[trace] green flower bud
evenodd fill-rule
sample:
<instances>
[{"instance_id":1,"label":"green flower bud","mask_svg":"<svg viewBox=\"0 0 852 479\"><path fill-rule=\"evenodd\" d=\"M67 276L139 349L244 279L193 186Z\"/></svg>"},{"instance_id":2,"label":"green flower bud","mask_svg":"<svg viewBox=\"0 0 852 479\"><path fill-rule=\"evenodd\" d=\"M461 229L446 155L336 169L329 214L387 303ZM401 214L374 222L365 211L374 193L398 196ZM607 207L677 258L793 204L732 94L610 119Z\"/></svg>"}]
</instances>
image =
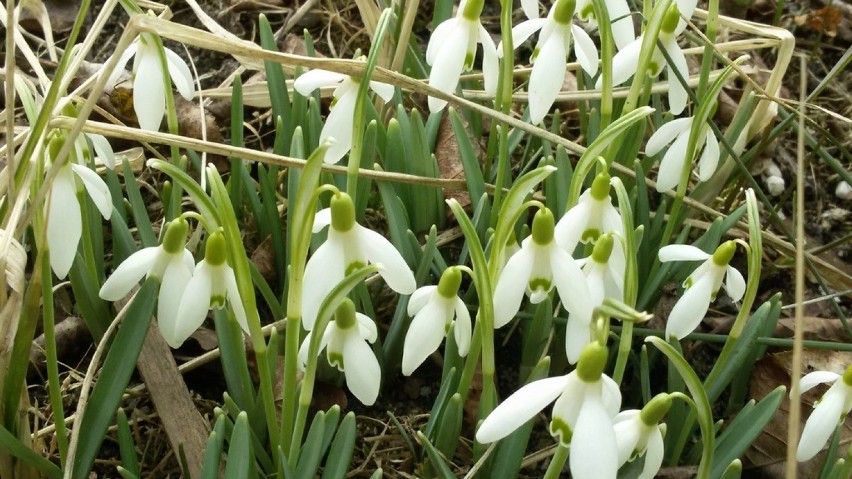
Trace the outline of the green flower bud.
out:
<instances>
[{"instance_id":1,"label":"green flower bud","mask_svg":"<svg viewBox=\"0 0 852 479\"><path fill-rule=\"evenodd\" d=\"M843 375L842 379L845 385L852 387L852 365L850 365L845 371Z\"/></svg>"},{"instance_id":2,"label":"green flower bud","mask_svg":"<svg viewBox=\"0 0 852 479\"><path fill-rule=\"evenodd\" d=\"M58 130L54 130L48 135L49 139L48 148L49 156L52 161L58 156L62 148L67 140L67 136L65 133Z\"/></svg>"},{"instance_id":3,"label":"green flower bud","mask_svg":"<svg viewBox=\"0 0 852 479\"><path fill-rule=\"evenodd\" d=\"M599 381L607 362L608 354L608 349L595 341L586 346L582 352L577 365L576 371L579 378L585 382L590 383Z\"/></svg>"},{"instance_id":4,"label":"green flower bud","mask_svg":"<svg viewBox=\"0 0 852 479\"><path fill-rule=\"evenodd\" d=\"M609 198L611 186L610 183L610 175L606 172L598 173L592 183L590 194L593 199L600 201L605 200Z\"/></svg>"},{"instance_id":5,"label":"green flower bud","mask_svg":"<svg viewBox=\"0 0 852 479\"><path fill-rule=\"evenodd\" d=\"M569 25L574 14L576 4L575 0L558 0L555 9L553 16L554 21L561 25Z\"/></svg>"},{"instance_id":6,"label":"green flower bud","mask_svg":"<svg viewBox=\"0 0 852 479\"><path fill-rule=\"evenodd\" d=\"M179 217L167 224L162 244L164 251L171 254L178 254L185 247L188 235L189 226L187 221L183 217Z\"/></svg>"},{"instance_id":7,"label":"green flower bud","mask_svg":"<svg viewBox=\"0 0 852 479\"><path fill-rule=\"evenodd\" d=\"M205 260L212 266L219 266L225 263L227 256L227 249L223 233L220 231L216 231L208 237L205 250Z\"/></svg>"},{"instance_id":8,"label":"green flower bud","mask_svg":"<svg viewBox=\"0 0 852 479\"><path fill-rule=\"evenodd\" d=\"M664 17L663 22L661 28L661 32L668 34L673 34L680 20L680 15L679 11L675 2L673 2L666 13Z\"/></svg>"},{"instance_id":9,"label":"green flower bud","mask_svg":"<svg viewBox=\"0 0 852 479\"><path fill-rule=\"evenodd\" d=\"M718 266L727 266L731 260L736 250L736 242L731 240L721 244L714 253L712 257L713 263Z\"/></svg>"},{"instance_id":10,"label":"green flower bud","mask_svg":"<svg viewBox=\"0 0 852 479\"><path fill-rule=\"evenodd\" d=\"M354 303L349 298L345 298L336 311L334 319L338 328L342 330L348 329L356 325L356 312Z\"/></svg>"},{"instance_id":11,"label":"green flower bud","mask_svg":"<svg viewBox=\"0 0 852 479\"><path fill-rule=\"evenodd\" d=\"M351 196L344 192L338 192L332 196L330 204L331 216L331 225L336 231L343 232L351 230L355 224L355 208Z\"/></svg>"},{"instance_id":12,"label":"green flower bud","mask_svg":"<svg viewBox=\"0 0 852 479\"><path fill-rule=\"evenodd\" d=\"M534 216L532 227L532 238L535 243L539 245L547 245L551 243L553 239L555 222L554 217L549 208L540 208Z\"/></svg>"},{"instance_id":13,"label":"green flower bud","mask_svg":"<svg viewBox=\"0 0 852 479\"><path fill-rule=\"evenodd\" d=\"M650 427L655 426L661 422L670 409L672 402L671 396L666 393L660 393L651 399L640 412L640 418L645 425Z\"/></svg>"},{"instance_id":14,"label":"green flower bud","mask_svg":"<svg viewBox=\"0 0 852 479\"><path fill-rule=\"evenodd\" d=\"M457 294L461 283L462 277L460 269L456 267L448 267L443 273L439 281L437 289L439 294L445 298L454 298Z\"/></svg>"},{"instance_id":15,"label":"green flower bud","mask_svg":"<svg viewBox=\"0 0 852 479\"><path fill-rule=\"evenodd\" d=\"M613 236L610 234L605 234L598 237L593 250L592 257L593 261L600 263L607 263L612 253L614 242Z\"/></svg>"}]
</instances>

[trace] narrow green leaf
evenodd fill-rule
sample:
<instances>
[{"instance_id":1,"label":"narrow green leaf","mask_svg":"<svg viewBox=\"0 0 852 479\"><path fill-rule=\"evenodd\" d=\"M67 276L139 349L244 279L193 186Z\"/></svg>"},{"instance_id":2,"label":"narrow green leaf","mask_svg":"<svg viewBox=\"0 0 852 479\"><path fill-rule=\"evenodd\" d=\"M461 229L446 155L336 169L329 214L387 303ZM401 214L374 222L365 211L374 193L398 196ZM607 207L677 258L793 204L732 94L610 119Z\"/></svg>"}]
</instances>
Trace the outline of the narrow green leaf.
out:
<instances>
[{"instance_id":1,"label":"narrow green leaf","mask_svg":"<svg viewBox=\"0 0 852 479\"><path fill-rule=\"evenodd\" d=\"M225 420L224 416L219 415L211 432L208 438L204 454L201 473L201 479L217 479L219 476L221 457L224 445L224 440Z\"/></svg>"},{"instance_id":2,"label":"narrow green leaf","mask_svg":"<svg viewBox=\"0 0 852 479\"><path fill-rule=\"evenodd\" d=\"M6 452L24 462L33 466L41 471L50 479L62 479L63 475L61 470L54 464L24 444L4 427L0 424L0 447Z\"/></svg>"},{"instance_id":3,"label":"narrow green leaf","mask_svg":"<svg viewBox=\"0 0 852 479\"><path fill-rule=\"evenodd\" d=\"M417 434L419 440L421 444L426 450L430 463L438 471L436 471L442 479L456 479L456 476L452 472L438 450L430 443L428 439L423 433L418 431Z\"/></svg>"},{"instance_id":4,"label":"narrow green leaf","mask_svg":"<svg viewBox=\"0 0 852 479\"><path fill-rule=\"evenodd\" d=\"M295 472L296 479L313 479L316 475L321 459L323 451L322 448L323 437L325 432L325 411L319 411L314 417L306 438L301 449L301 454L299 458Z\"/></svg>"},{"instance_id":5,"label":"narrow green leaf","mask_svg":"<svg viewBox=\"0 0 852 479\"><path fill-rule=\"evenodd\" d=\"M251 445L250 434L248 422L248 418L245 412L241 412L238 417L231 434L224 477L231 479L249 479L254 459Z\"/></svg>"},{"instance_id":6,"label":"narrow green leaf","mask_svg":"<svg viewBox=\"0 0 852 479\"><path fill-rule=\"evenodd\" d=\"M323 473L322 479L344 479L349 470L353 454L356 437L356 419L354 413L349 412L344 418L338 429L330 449Z\"/></svg>"},{"instance_id":7,"label":"narrow green leaf","mask_svg":"<svg viewBox=\"0 0 852 479\"><path fill-rule=\"evenodd\" d=\"M128 472L138 477L141 473L138 461L135 442L125 413L122 408L117 408L117 415L118 437L122 467Z\"/></svg>"}]
</instances>

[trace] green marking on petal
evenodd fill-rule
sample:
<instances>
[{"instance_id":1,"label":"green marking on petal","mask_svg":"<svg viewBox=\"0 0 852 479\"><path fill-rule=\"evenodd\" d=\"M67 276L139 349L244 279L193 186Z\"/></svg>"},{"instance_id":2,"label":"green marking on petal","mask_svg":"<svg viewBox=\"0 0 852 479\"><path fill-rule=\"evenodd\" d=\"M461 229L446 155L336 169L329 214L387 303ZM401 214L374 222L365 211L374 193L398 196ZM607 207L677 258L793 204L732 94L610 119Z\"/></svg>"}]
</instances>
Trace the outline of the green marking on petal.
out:
<instances>
[{"instance_id":1,"label":"green marking on petal","mask_svg":"<svg viewBox=\"0 0 852 479\"><path fill-rule=\"evenodd\" d=\"M713 263L718 266L727 266L732 258L736 250L736 243L731 240L723 243L717 248L712 257Z\"/></svg>"},{"instance_id":2,"label":"green marking on petal","mask_svg":"<svg viewBox=\"0 0 852 479\"><path fill-rule=\"evenodd\" d=\"M590 2L581 10L580 14L583 19L587 20L594 17L594 8L591 2Z\"/></svg>"},{"instance_id":3,"label":"green marking on petal","mask_svg":"<svg viewBox=\"0 0 852 479\"><path fill-rule=\"evenodd\" d=\"M553 241L555 220L553 214L549 208L541 208L536 213L533 220L532 229L532 240L539 245L548 245Z\"/></svg>"},{"instance_id":4,"label":"green marking on petal","mask_svg":"<svg viewBox=\"0 0 852 479\"><path fill-rule=\"evenodd\" d=\"M843 381L846 386L852 387L852 365L850 365L845 371L842 378Z\"/></svg>"},{"instance_id":5,"label":"green marking on petal","mask_svg":"<svg viewBox=\"0 0 852 479\"><path fill-rule=\"evenodd\" d=\"M212 295L210 302L210 307L214 309L220 309L224 307L226 302L226 299L224 295Z\"/></svg>"},{"instance_id":6,"label":"green marking on petal","mask_svg":"<svg viewBox=\"0 0 852 479\"><path fill-rule=\"evenodd\" d=\"M356 317L355 305L349 298L345 298L335 312L335 322L337 327L341 330L345 330L355 326L357 322Z\"/></svg>"},{"instance_id":7,"label":"green marking on petal","mask_svg":"<svg viewBox=\"0 0 852 479\"><path fill-rule=\"evenodd\" d=\"M183 217L179 217L167 224L167 226L162 245L164 251L170 254L178 254L185 246L187 239L189 226L187 221Z\"/></svg>"},{"instance_id":8,"label":"green marking on petal","mask_svg":"<svg viewBox=\"0 0 852 479\"><path fill-rule=\"evenodd\" d=\"M445 298L454 298L457 294L461 283L462 277L460 269L453 267L448 267L443 273L439 281L437 289L440 295Z\"/></svg>"},{"instance_id":9,"label":"green marking on petal","mask_svg":"<svg viewBox=\"0 0 852 479\"><path fill-rule=\"evenodd\" d=\"M340 370L344 370L344 359L341 353L333 352L329 352L327 355L328 361L331 366L335 367Z\"/></svg>"},{"instance_id":10,"label":"green marking on petal","mask_svg":"<svg viewBox=\"0 0 852 479\"><path fill-rule=\"evenodd\" d=\"M597 342L592 342L586 346L582 352L577 365L576 371L579 378L585 382L590 383L598 382L605 368L608 355L608 349Z\"/></svg>"},{"instance_id":11,"label":"green marking on petal","mask_svg":"<svg viewBox=\"0 0 852 479\"><path fill-rule=\"evenodd\" d=\"M582 233L581 237L581 241L585 243L597 241L601 234L600 230L596 228L588 228Z\"/></svg>"},{"instance_id":12,"label":"green marking on petal","mask_svg":"<svg viewBox=\"0 0 852 479\"><path fill-rule=\"evenodd\" d=\"M528 284L528 288L532 291L541 290L545 292L549 292L552 287L552 283L550 279L540 278L532 278Z\"/></svg>"},{"instance_id":13,"label":"green marking on petal","mask_svg":"<svg viewBox=\"0 0 852 479\"><path fill-rule=\"evenodd\" d=\"M356 223L355 218L355 208L351 196L344 192L338 192L332 196L330 204L331 216L331 226L337 231L342 232L346 232L352 229Z\"/></svg>"},{"instance_id":14,"label":"green marking on petal","mask_svg":"<svg viewBox=\"0 0 852 479\"><path fill-rule=\"evenodd\" d=\"M640 418L646 426L655 426L661 422L670 409L672 402L671 396L666 393L660 393L651 399L640 412Z\"/></svg>"},{"instance_id":15,"label":"green marking on petal","mask_svg":"<svg viewBox=\"0 0 852 479\"><path fill-rule=\"evenodd\" d=\"M554 417L550 423L549 429L552 436L557 436L561 444L568 447L570 445L573 433L570 427L566 422L559 418Z\"/></svg>"},{"instance_id":16,"label":"green marking on petal","mask_svg":"<svg viewBox=\"0 0 852 479\"><path fill-rule=\"evenodd\" d=\"M354 272L355 271L362 268L366 266L366 264L362 262L358 261L354 261L348 265L347 266L345 270L344 275L347 276Z\"/></svg>"},{"instance_id":17,"label":"green marking on petal","mask_svg":"<svg viewBox=\"0 0 852 479\"><path fill-rule=\"evenodd\" d=\"M473 66L475 54L475 51L472 52L468 51L465 57L464 70L467 71L471 70Z\"/></svg>"},{"instance_id":18,"label":"green marking on petal","mask_svg":"<svg viewBox=\"0 0 852 479\"><path fill-rule=\"evenodd\" d=\"M210 235L207 241L205 251L205 260L212 266L220 266L225 263L227 255L227 250L223 233L221 231L217 231Z\"/></svg>"}]
</instances>

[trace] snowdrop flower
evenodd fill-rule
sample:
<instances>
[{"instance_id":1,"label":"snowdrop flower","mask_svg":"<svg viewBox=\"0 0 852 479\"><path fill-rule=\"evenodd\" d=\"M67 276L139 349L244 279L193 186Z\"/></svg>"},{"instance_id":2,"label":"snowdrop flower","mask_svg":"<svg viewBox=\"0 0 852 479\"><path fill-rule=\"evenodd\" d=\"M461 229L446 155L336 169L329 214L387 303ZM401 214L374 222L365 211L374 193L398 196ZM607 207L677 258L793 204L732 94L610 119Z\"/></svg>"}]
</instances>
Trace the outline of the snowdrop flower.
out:
<instances>
[{"instance_id":1,"label":"snowdrop flower","mask_svg":"<svg viewBox=\"0 0 852 479\"><path fill-rule=\"evenodd\" d=\"M614 429L616 437L619 468L629 461L631 462L641 456L645 456L643 470L637 479L653 479L661 467L664 454L664 446L663 439L666 428L665 424L659 423L667 413L671 405L671 396L665 393L661 393L650 400L642 410L629 410L621 412L614 418Z\"/></svg>"},{"instance_id":2,"label":"snowdrop flower","mask_svg":"<svg viewBox=\"0 0 852 479\"><path fill-rule=\"evenodd\" d=\"M114 152L108 140L102 135L91 133L83 133L77 137L75 144L75 149L78 159L81 160L86 157L90 157L97 162L101 163L111 170L115 168L116 162ZM89 149L87 139L91 141L94 151L94 155Z\"/></svg>"},{"instance_id":3,"label":"snowdrop flower","mask_svg":"<svg viewBox=\"0 0 852 479\"><path fill-rule=\"evenodd\" d=\"M651 77L657 77L665 67L667 71L669 107L672 113L677 116L684 110L688 97L687 93L675 74L674 69L686 80L690 77L684 54L677 42L678 35L683 31L680 26L681 18L678 4L672 4L663 22L658 39L672 61L671 65L667 64L665 57L658 48L654 49L653 58L649 66ZM641 36L627 45L618 52L613 59L613 85L620 85L636 74L644 35ZM601 88L602 79L598 78L596 88ZM684 28L687 23L683 22Z\"/></svg>"},{"instance_id":4,"label":"snowdrop flower","mask_svg":"<svg viewBox=\"0 0 852 479\"><path fill-rule=\"evenodd\" d=\"M568 375L535 381L522 387L502 403L484 420L476 434L476 440L481 443L489 443L502 439L533 417L555 399L549 433L558 437L561 444L570 447L570 470L575 479L607 479L616 477L618 461L613 419L621 405L621 394L616 383L603 373L607 358L607 349L595 341L585 348L575 370ZM572 441L573 436L579 440Z\"/></svg>"},{"instance_id":5,"label":"snowdrop flower","mask_svg":"<svg viewBox=\"0 0 852 479\"><path fill-rule=\"evenodd\" d=\"M226 262L227 252L224 235L219 231L215 231L207 240L204 259L196 265L192 276L187 285L178 307L174 324L165 324L163 320L159 321L160 330L169 345L176 350L204 322L208 310L214 308L224 308L227 300L230 303L237 321L245 333L249 332L245 311L239 293L233 269Z\"/></svg>"},{"instance_id":6,"label":"snowdrop flower","mask_svg":"<svg viewBox=\"0 0 852 479\"><path fill-rule=\"evenodd\" d=\"M326 86L338 85L333 94L334 100L329 114L320 134L320 144L332 137L335 141L329 146L324 159L325 163L333 164L338 162L352 147L353 119L359 87L359 81L347 75L321 70L311 70L295 80L294 87L301 95L306 96L318 88ZM385 83L370 81L368 86L386 102L391 101L395 91L393 86Z\"/></svg>"},{"instance_id":7,"label":"snowdrop flower","mask_svg":"<svg viewBox=\"0 0 852 479\"><path fill-rule=\"evenodd\" d=\"M531 61L533 65L529 81L529 107L531 124L539 124L550 109L561 89L564 81L568 53L573 33L575 54L583 69L592 77L598 72L598 52L592 40L584 30L571 22L574 12L575 0L556 0L546 19L534 18L521 23L512 29L513 44L516 48L534 33L541 30Z\"/></svg>"},{"instance_id":8,"label":"snowdrop flower","mask_svg":"<svg viewBox=\"0 0 852 479\"><path fill-rule=\"evenodd\" d=\"M420 288L412 294L408 304L408 312L413 318L405 339L402 362L402 373L408 377L436 349L454 324L454 334L460 356L466 356L469 349L471 338L471 320L466 304L457 296L462 277L459 267L449 267L444 272L437 286L427 286Z\"/></svg>"},{"instance_id":9,"label":"snowdrop flower","mask_svg":"<svg viewBox=\"0 0 852 479\"><path fill-rule=\"evenodd\" d=\"M671 144L660 163L656 187L658 192L670 191L678 186L685 161L688 161L687 151L690 133L694 121L694 117L674 119L660 127L648 140L645 150L646 155L653 156L659 153L667 144ZM703 138L703 152L699 160L699 181L708 181L716 169L720 156L719 141L711 129L702 126L705 131ZM702 147L701 141L698 146Z\"/></svg>"},{"instance_id":10,"label":"snowdrop flower","mask_svg":"<svg viewBox=\"0 0 852 479\"><path fill-rule=\"evenodd\" d=\"M674 336L678 339L682 339L694 330L700 323L708 310L710 301L714 301L725 277L726 277L725 288L732 301L739 301L745 293L746 283L741 273L729 264L736 250L736 242L728 241L719 246L712 256L693 246L687 245L668 245L660 249L659 258L661 262L678 261L704 261L683 283L685 291L672 310L667 321L666 337Z\"/></svg>"},{"instance_id":11,"label":"snowdrop flower","mask_svg":"<svg viewBox=\"0 0 852 479\"><path fill-rule=\"evenodd\" d=\"M427 47L426 58L428 64L432 67L429 78L429 85L445 93L452 94L457 87L462 70L469 71L472 67L476 51L477 42L483 45L483 70L485 91L492 95L496 94L498 73L498 57L495 45L490 35L481 24L480 16L485 0L461 0L456 17L442 22L433 32ZM430 111L434 113L442 110L448 104L445 100L429 97L428 101Z\"/></svg>"},{"instance_id":12,"label":"snowdrop flower","mask_svg":"<svg viewBox=\"0 0 852 479\"><path fill-rule=\"evenodd\" d=\"M572 253L579 242L586 244L595 241L601 234L615 232L622 236L624 234L621 216L612 204L610 193L610 177L605 171L597 175L593 181L592 186L581 195L577 204L564 214L556 226L556 241L565 251Z\"/></svg>"},{"instance_id":13,"label":"snowdrop flower","mask_svg":"<svg viewBox=\"0 0 852 479\"><path fill-rule=\"evenodd\" d=\"M133 67L133 97L134 109L141 128L145 130L158 131L165 111L165 72L163 72L156 40L152 33L142 33L136 41L122 53L114 70L107 81L107 85L114 85L123 72L124 67L131 57L135 56ZM178 92L187 100L191 100L194 93L193 81L191 71L183 59L169 49L164 48L168 72Z\"/></svg>"},{"instance_id":14,"label":"snowdrop flower","mask_svg":"<svg viewBox=\"0 0 852 479\"><path fill-rule=\"evenodd\" d=\"M160 283L157 314L158 322L165 327L164 337L168 340L170 331L177 322L177 315L180 302L186 287L192 276L194 261L190 252L185 249L189 226L186 220L180 217L168 223L161 245L142 249L134 253L118 266L113 273L104 283L99 292L101 298L108 301L117 301L123 298L139 281L142 277L156 278Z\"/></svg>"},{"instance_id":15,"label":"snowdrop flower","mask_svg":"<svg viewBox=\"0 0 852 479\"><path fill-rule=\"evenodd\" d=\"M616 46L619 51L623 49L631 43L635 38L633 22L627 1L625 0L605 0L604 2L611 24L611 30ZM597 26L597 22L594 16L594 8L592 0L579 0L577 6L578 14L583 21L587 22L592 26Z\"/></svg>"},{"instance_id":16,"label":"snowdrop flower","mask_svg":"<svg viewBox=\"0 0 852 479\"><path fill-rule=\"evenodd\" d=\"M368 406L374 404L377 398L380 386L381 372L378 361L368 343L373 343L377 338L377 329L375 324L369 317L355 311L354 303L347 298L339 306L332 321L328 323L321 339L319 352L326 348L328 363L344 373L347 386L359 401ZM302 344L299 351L300 363L303 367L307 362L308 349L313 331L309 333Z\"/></svg>"},{"instance_id":17,"label":"snowdrop flower","mask_svg":"<svg viewBox=\"0 0 852 479\"><path fill-rule=\"evenodd\" d=\"M494 295L494 308L495 312L494 327L499 328L508 323L518 311L525 291L533 304L539 303L546 298L555 285L566 308L571 314L587 324L591 321L592 309L585 280L581 270L573 258L554 241L554 216L548 208L541 208L534 216L531 235L522 242L521 249L510 258L499 277Z\"/></svg>"},{"instance_id":18,"label":"snowdrop flower","mask_svg":"<svg viewBox=\"0 0 852 479\"><path fill-rule=\"evenodd\" d=\"M584 275L589 295L589 303L594 307L600 306L607 297L623 301L625 260L623 250L620 244L614 249L615 242L612 234L605 234L600 236L595 244L592 255L577 262L583 265L581 269ZM591 318L583 318L572 315L568 319L566 325L566 352L567 358L571 364L576 363L586 345L590 343L592 339Z\"/></svg>"},{"instance_id":19,"label":"snowdrop flower","mask_svg":"<svg viewBox=\"0 0 852 479\"><path fill-rule=\"evenodd\" d=\"M321 303L332 289L350 272L369 263L382 264L379 273L385 280L390 288L401 294L412 294L417 287L413 274L396 248L383 236L356 223L354 205L351 197L343 192L337 192L331 197L330 207L316 213L312 232L317 233L325 227L330 226L327 240L315 252L306 265L303 282L308 286L303 289L302 305L303 309L302 324L308 332L313 328Z\"/></svg>"},{"instance_id":20,"label":"snowdrop flower","mask_svg":"<svg viewBox=\"0 0 852 479\"><path fill-rule=\"evenodd\" d=\"M78 198L79 184L85 190L105 220L111 216L113 205L108 187L98 174L86 166L77 163L70 157L67 163L61 166L50 188L50 198L47 208L47 240L50 251L51 268L59 279L64 279L72 266L82 234L82 215ZM67 139L63 133L54 133L48 145L51 158L55 157Z\"/></svg>"},{"instance_id":21,"label":"snowdrop flower","mask_svg":"<svg viewBox=\"0 0 852 479\"><path fill-rule=\"evenodd\" d=\"M799 385L800 393L804 393L820 383L834 383L815 406L813 411L807 420L797 450L797 461L802 462L810 460L821 450L833 433L838 424L843 422L852 407L852 366L848 366L842 376L828 371L817 371L809 373L801 379Z\"/></svg>"}]
</instances>

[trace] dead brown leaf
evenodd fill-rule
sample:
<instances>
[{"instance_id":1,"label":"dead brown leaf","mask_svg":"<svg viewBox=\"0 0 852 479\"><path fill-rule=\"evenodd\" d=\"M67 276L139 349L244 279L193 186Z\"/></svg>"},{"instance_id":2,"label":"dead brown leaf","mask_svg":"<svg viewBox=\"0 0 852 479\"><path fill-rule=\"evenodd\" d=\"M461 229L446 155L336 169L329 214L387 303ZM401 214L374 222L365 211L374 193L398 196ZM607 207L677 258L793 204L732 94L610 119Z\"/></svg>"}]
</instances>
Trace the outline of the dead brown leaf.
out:
<instances>
[{"instance_id":1,"label":"dead brown leaf","mask_svg":"<svg viewBox=\"0 0 852 479\"><path fill-rule=\"evenodd\" d=\"M263 278L268 282L274 280L276 277L275 266L275 259L271 236L267 236L255 249L251 255L251 260Z\"/></svg>"},{"instance_id":2,"label":"dead brown leaf","mask_svg":"<svg viewBox=\"0 0 852 479\"><path fill-rule=\"evenodd\" d=\"M449 115L445 115L442 120L437 137L435 149L435 155L440 172L441 178L450 179L464 179L465 175L459 145ZM445 199L455 199L465 208L470 205L471 201L467 192L463 190L444 190ZM464 122L464 126L477 158L481 161L483 157L483 150L480 144L470 134L468 125Z\"/></svg>"},{"instance_id":3,"label":"dead brown leaf","mask_svg":"<svg viewBox=\"0 0 852 479\"><path fill-rule=\"evenodd\" d=\"M841 10L833 6L826 6L815 11L802 15L794 17L794 22L800 26L806 26L821 34L833 37L837 35L837 30L843 18Z\"/></svg>"}]
</instances>

